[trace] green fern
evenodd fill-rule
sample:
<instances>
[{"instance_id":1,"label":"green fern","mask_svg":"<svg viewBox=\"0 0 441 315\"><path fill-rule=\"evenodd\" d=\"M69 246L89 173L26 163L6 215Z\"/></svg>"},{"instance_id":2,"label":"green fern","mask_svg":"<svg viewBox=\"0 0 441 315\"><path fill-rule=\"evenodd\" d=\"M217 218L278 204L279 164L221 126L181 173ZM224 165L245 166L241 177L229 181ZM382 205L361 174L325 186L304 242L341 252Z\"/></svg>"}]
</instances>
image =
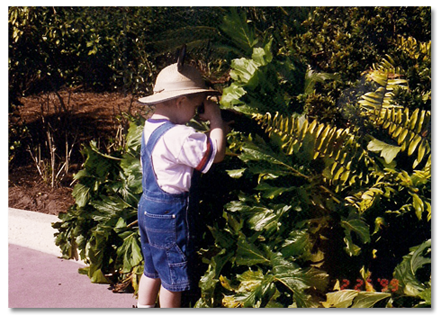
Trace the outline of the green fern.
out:
<instances>
[{"instance_id":1,"label":"green fern","mask_svg":"<svg viewBox=\"0 0 441 315\"><path fill-rule=\"evenodd\" d=\"M407 88L407 81L401 77L401 70L393 65L393 61L389 57L389 61L384 59L382 63L369 72L367 78L381 86L374 92L366 93L359 102L361 111L375 129L380 128L386 132L388 140L396 142L397 146L385 143L375 138L369 143L368 150L375 152L380 152L381 156L385 158L387 164L391 163L395 156L401 152L406 153L408 157L415 157L412 164L413 174L409 175L404 169L396 170L392 165L382 170L382 175L377 176L375 183L370 187L344 199L362 212L373 206L376 200L383 198L389 199L394 195L398 193L398 189L405 187L407 192L407 196L402 196L405 200L403 205L397 210L391 210L398 214L414 210L417 218L421 220L423 212L427 214L427 220L431 221L431 200L420 191L421 187L431 180L431 146L430 137L431 111L417 109L413 111L393 103L394 92L395 88Z\"/></svg>"},{"instance_id":2,"label":"green fern","mask_svg":"<svg viewBox=\"0 0 441 315\"><path fill-rule=\"evenodd\" d=\"M430 155L431 147L429 138L427 137L429 132L431 117L431 112L423 110L417 109L411 113L407 109L383 109L376 120L376 124L386 130L391 138L396 141L399 146L401 146L401 151L406 153L410 156L417 152L412 168L416 168L424 159Z\"/></svg>"},{"instance_id":3,"label":"green fern","mask_svg":"<svg viewBox=\"0 0 441 315\"><path fill-rule=\"evenodd\" d=\"M386 131L385 142L376 139L370 134L361 134L358 128L339 128L313 120L309 121L302 116L285 117L278 113L254 114L253 116L262 126L268 134L277 140L285 154L298 156L303 164L320 159L326 164L320 175L324 183L337 193L344 190L353 191L352 195L345 197L346 201L361 213L372 207L379 198L391 199L398 191L395 183L408 188L407 202L396 212L414 210L420 220L423 212L427 212L428 221L431 217L430 200L415 193L420 183L426 183L431 177L430 111L418 109L412 112L407 108L393 104L394 90L398 88L407 88L407 81L401 75L401 70L393 65L391 58L384 60L371 71L367 73L367 79L374 82L379 86L376 91L364 94L359 101L361 112L368 119L364 120L374 129ZM394 170L396 162L392 163L400 152L414 158L412 165L414 170L410 178L404 170L398 171ZM384 163L379 163L371 152L379 154L384 159ZM361 145L366 140L371 140L366 148ZM357 187L366 187L358 192ZM395 141L397 145L389 143ZM406 180L407 176L412 180Z\"/></svg>"},{"instance_id":4,"label":"green fern","mask_svg":"<svg viewBox=\"0 0 441 315\"><path fill-rule=\"evenodd\" d=\"M421 58L424 60L431 60L431 41L425 42L419 42L414 38L409 36L407 39L402 36L398 36L397 43L399 48L406 52L408 56L412 59L417 59Z\"/></svg>"},{"instance_id":5,"label":"green fern","mask_svg":"<svg viewBox=\"0 0 441 315\"><path fill-rule=\"evenodd\" d=\"M378 65L374 66L374 70L368 72L367 79L377 83L380 87L374 92L369 92L363 95L358 103L363 115L369 119L375 126L379 126L386 130L391 139L395 141L401 148L401 152L407 151L409 156L417 152L417 156L412 166L416 168L430 152L430 142L427 136L429 132L431 117L431 111L417 109L412 112L402 106L393 104L394 90L398 88L403 88L408 89L407 80L402 77L400 68L393 66L393 60L389 57L385 59Z\"/></svg>"},{"instance_id":6,"label":"green fern","mask_svg":"<svg viewBox=\"0 0 441 315\"><path fill-rule=\"evenodd\" d=\"M374 164L367 151L360 145L358 137L355 132L348 128L344 129L330 126L326 124L320 123L316 120L309 122L302 117L285 117L277 113L273 116L269 113L264 114L256 114L253 116L264 128L269 135L276 135L280 138L282 150L288 155L299 154L303 157L304 162L308 162L319 159L324 159L327 165L323 172L324 178L324 182L335 187L336 192L340 191L344 186L348 187L357 184L361 184L366 179L366 175L362 168L366 169Z\"/></svg>"},{"instance_id":7,"label":"green fern","mask_svg":"<svg viewBox=\"0 0 441 315\"><path fill-rule=\"evenodd\" d=\"M408 84L407 80L403 79L403 70L395 66L391 57L388 56L378 64L373 66L373 69L365 73L367 79L374 82L379 86L376 91L367 93L362 96L358 103L362 111L368 111L364 114L370 115L372 111L378 112L385 108L401 108L403 107L393 103L394 93L394 89L401 88L408 89Z\"/></svg>"}]
</instances>

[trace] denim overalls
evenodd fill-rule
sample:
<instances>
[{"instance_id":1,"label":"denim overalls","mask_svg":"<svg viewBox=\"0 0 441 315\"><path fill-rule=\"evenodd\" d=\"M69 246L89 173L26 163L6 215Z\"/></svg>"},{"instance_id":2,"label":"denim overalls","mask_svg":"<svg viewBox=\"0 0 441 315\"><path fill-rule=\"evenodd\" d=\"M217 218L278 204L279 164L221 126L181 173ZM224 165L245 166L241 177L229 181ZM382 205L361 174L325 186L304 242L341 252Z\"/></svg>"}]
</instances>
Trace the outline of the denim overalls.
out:
<instances>
[{"instance_id":1,"label":"denim overalls","mask_svg":"<svg viewBox=\"0 0 441 315\"><path fill-rule=\"evenodd\" d=\"M152 165L151 158L153 149L161 136L170 129L174 127L173 123L167 121L155 129L145 146L144 131L142 136L141 157L143 168L143 176L142 180L143 192L138 207L138 221L144 259L144 274L150 278L160 278L162 286L167 290L177 292L185 291L190 289L191 279L188 268L189 252L193 250L190 243L189 226L189 193L171 194L164 191L159 187Z\"/></svg>"}]
</instances>

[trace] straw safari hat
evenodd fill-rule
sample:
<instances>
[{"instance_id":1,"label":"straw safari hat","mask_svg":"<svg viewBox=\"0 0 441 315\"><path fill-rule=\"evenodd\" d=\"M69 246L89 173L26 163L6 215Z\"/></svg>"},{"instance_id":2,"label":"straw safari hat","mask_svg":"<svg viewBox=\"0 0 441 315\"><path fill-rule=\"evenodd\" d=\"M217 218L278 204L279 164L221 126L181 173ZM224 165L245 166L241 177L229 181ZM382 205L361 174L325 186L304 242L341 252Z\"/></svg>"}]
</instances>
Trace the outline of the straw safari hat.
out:
<instances>
[{"instance_id":1,"label":"straw safari hat","mask_svg":"<svg viewBox=\"0 0 441 315\"><path fill-rule=\"evenodd\" d=\"M181 96L204 92L208 95L220 95L218 91L208 88L205 83L199 71L195 68L191 66L183 64L178 62L179 63L172 64L161 70L156 79L156 81L152 95L145 97L139 99L139 102L147 104L155 104Z\"/></svg>"}]
</instances>

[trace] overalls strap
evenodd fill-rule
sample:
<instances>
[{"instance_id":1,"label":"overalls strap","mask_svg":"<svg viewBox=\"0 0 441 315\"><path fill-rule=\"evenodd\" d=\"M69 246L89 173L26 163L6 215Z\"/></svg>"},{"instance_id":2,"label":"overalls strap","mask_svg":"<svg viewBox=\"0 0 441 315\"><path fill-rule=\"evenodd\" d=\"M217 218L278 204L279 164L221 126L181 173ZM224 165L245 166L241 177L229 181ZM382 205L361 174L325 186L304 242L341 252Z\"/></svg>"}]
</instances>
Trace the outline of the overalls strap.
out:
<instances>
[{"instance_id":1,"label":"overalls strap","mask_svg":"<svg viewBox=\"0 0 441 315\"><path fill-rule=\"evenodd\" d=\"M143 187L143 198L150 198L156 200L160 200L164 202L167 200L174 203L177 200L187 199L188 193L174 194L170 194L162 190L159 186L152 162L152 153L158 140L169 130L175 126L174 124L169 121L166 121L154 130L150 136L146 144L145 145L144 130L142 135L141 150L141 156L143 171L142 185Z\"/></svg>"},{"instance_id":2,"label":"overalls strap","mask_svg":"<svg viewBox=\"0 0 441 315\"><path fill-rule=\"evenodd\" d=\"M145 144L145 140L144 129L142 134L141 151L141 155L147 152L150 157L156 144L160 137L164 134L170 129L174 127L175 125L169 121L167 121L161 125L154 130L149 138L148 142L149 143Z\"/></svg>"}]
</instances>

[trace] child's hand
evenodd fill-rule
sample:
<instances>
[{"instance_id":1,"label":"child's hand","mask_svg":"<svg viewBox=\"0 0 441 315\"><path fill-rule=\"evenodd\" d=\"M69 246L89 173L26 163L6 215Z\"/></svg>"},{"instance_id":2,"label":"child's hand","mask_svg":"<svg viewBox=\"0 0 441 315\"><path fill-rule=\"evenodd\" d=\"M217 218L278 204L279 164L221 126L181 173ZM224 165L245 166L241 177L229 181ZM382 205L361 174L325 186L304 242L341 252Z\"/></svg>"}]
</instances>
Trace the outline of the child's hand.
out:
<instances>
[{"instance_id":1,"label":"child's hand","mask_svg":"<svg viewBox=\"0 0 441 315\"><path fill-rule=\"evenodd\" d=\"M222 121L221 112L219 106L214 102L210 100L205 100L204 103L204 112L200 114L199 113L199 118L204 121L210 121L211 124L216 123L218 124L223 122Z\"/></svg>"},{"instance_id":2,"label":"child's hand","mask_svg":"<svg viewBox=\"0 0 441 315\"><path fill-rule=\"evenodd\" d=\"M216 148L217 146L216 154L214 158L214 163L218 163L224 159L226 147L226 140L225 138L227 126L223 120L221 115L221 111L217 103L210 100L204 100L204 112L199 115L200 120L206 120L210 121L210 132L209 136L212 141L216 142Z\"/></svg>"}]
</instances>

